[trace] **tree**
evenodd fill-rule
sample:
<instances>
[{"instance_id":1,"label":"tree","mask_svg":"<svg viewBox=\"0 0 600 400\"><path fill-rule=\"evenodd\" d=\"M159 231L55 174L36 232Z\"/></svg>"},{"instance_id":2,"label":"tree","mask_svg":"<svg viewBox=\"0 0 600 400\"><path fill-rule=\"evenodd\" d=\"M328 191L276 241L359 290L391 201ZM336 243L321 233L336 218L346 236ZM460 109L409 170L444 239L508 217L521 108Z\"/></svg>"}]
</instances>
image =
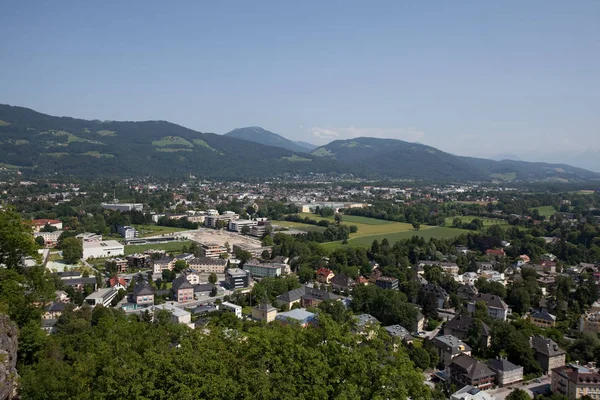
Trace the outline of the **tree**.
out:
<instances>
[{"instance_id":1,"label":"tree","mask_svg":"<svg viewBox=\"0 0 600 400\"><path fill-rule=\"evenodd\" d=\"M530 395L529 397L528 393L521 389L514 389L506 398L506 400L531 400Z\"/></svg>"},{"instance_id":2,"label":"tree","mask_svg":"<svg viewBox=\"0 0 600 400\"><path fill-rule=\"evenodd\" d=\"M409 352L410 359L411 359L417 368L419 368L423 370L427 369L430 365L431 360L428 351L421 347L412 347Z\"/></svg>"},{"instance_id":3,"label":"tree","mask_svg":"<svg viewBox=\"0 0 600 400\"><path fill-rule=\"evenodd\" d=\"M416 222L413 222L412 224L413 228L415 231L419 231L420 229L420 223Z\"/></svg>"},{"instance_id":4,"label":"tree","mask_svg":"<svg viewBox=\"0 0 600 400\"><path fill-rule=\"evenodd\" d=\"M36 244L41 247L44 247L45 245L45 241L43 237L41 236L37 236L35 239Z\"/></svg>"},{"instance_id":5,"label":"tree","mask_svg":"<svg viewBox=\"0 0 600 400\"><path fill-rule=\"evenodd\" d=\"M37 245L33 239L31 226L27 223L22 221L21 216L11 207L0 211L0 264L4 265L8 268L13 268L20 269L22 258L29 256L37 256Z\"/></svg>"},{"instance_id":6,"label":"tree","mask_svg":"<svg viewBox=\"0 0 600 400\"><path fill-rule=\"evenodd\" d=\"M40 229L40 232L54 232L58 230L57 228L47 223Z\"/></svg>"},{"instance_id":7,"label":"tree","mask_svg":"<svg viewBox=\"0 0 600 400\"><path fill-rule=\"evenodd\" d=\"M186 269L188 265L186 261L184 260L177 260L174 265L174 271L178 273L179 273Z\"/></svg>"},{"instance_id":8,"label":"tree","mask_svg":"<svg viewBox=\"0 0 600 400\"><path fill-rule=\"evenodd\" d=\"M249 226L245 225L241 228L241 234L245 235L249 235L251 231L251 228Z\"/></svg>"},{"instance_id":9,"label":"tree","mask_svg":"<svg viewBox=\"0 0 600 400\"><path fill-rule=\"evenodd\" d=\"M62 252L63 258L67 263L72 264L76 264L83 256L83 249L82 244L80 240L74 237L69 237L64 240L62 244Z\"/></svg>"},{"instance_id":10,"label":"tree","mask_svg":"<svg viewBox=\"0 0 600 400\"><path fill-rule=\"evenodd\" d=\"M212 285L216 284L216 283L218 279L217 275L213 272L212 274L211 272L208 278L209 283L214 284Z\"/></svg>"},{"instance_id":11,"label":"tree","mask_svg":"<svg viewBox=\"0 0 600 400\"><path fill-rule=\"evenodd\" d=\"M342 223L343 219L342 215L340 213L336 213L334 217L335 223L339 225L340 224Z\"/></svg>"}]
</instances>

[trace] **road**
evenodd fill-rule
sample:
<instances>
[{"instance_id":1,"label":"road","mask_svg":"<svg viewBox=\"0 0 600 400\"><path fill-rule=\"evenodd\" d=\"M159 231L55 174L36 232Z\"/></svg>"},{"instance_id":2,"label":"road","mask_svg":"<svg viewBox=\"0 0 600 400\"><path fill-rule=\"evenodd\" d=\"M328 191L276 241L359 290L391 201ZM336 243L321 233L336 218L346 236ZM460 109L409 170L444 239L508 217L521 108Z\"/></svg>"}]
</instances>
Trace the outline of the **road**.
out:
<instances>
[{"instance_id":1,"label":"road","mask_svg":"<svg viewBox=\"0 0 600 400\"><path fill-rule=\"evenodd\" d=\"M543 377L539 378L540 382L530 381L525 384L519 383L506 387L490 390L489 389L488 393L494 396L496 400L503 400L511 393L513 389L520 389L524 390L533 398L537 394L542 394L549 390L551 385L551 379L548 375Z\"/></svg>"}]
</instances>

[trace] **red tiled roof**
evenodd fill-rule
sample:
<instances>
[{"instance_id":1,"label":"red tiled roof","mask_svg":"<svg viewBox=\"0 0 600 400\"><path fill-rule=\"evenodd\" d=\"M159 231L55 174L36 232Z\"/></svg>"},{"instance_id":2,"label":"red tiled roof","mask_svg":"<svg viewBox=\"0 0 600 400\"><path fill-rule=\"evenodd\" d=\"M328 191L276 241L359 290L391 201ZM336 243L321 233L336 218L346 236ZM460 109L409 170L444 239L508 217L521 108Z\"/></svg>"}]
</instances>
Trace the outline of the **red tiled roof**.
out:
<instances>
[{"instance_id":1,"label":"red tiled roof","mask_svg":"<svg viewBox=\"0 0 600 400\"><path fill-rule=\"evenodd\" d=\"M117 285L117 283L121 284L123 286L127 286L125 281L123 278L115 276L115 277L110 278L109 283L111 287L113 287Z\"/></svg>"},{"instance_id":2,"label":"red tiled roof","mask_svg":"<svg viewBox=\"0 0 600 400\"><path fill-rule=\"evenodd\" d=\"M324 268L319 268L316 273L321 276L328 276L333 272L330 269Z\"/></svg>"},{"instance_id":3,"label":"red tiled roof","mask_svg":"<svg viewBox=\"0 0 600 400\"><path fill-rule=\"evenodd\" d=\"M38 220L33 220L31 221L33 225L40 226L44 226L47 224L57 224L62 222L60 220L44 219L36 219Z\"/></svg>"}]
</instances>

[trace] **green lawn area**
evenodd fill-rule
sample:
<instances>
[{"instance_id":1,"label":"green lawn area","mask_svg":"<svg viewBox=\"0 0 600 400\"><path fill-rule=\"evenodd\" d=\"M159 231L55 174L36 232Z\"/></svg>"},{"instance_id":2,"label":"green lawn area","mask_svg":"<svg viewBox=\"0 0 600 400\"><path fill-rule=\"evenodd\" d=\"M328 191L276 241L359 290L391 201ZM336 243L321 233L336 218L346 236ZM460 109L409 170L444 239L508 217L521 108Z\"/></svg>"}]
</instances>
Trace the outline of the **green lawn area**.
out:
<instances>
[{"instance_id":1,"label":"green lawn area","mask_svg":"<svg viewBox=\"0 0 600 400\"><path fill-rule=\"evenodd\" d=\"M308 224L285 221L280 221L274 220L270 222L274 223L272 224L292 229L295 229L307 232L323 232L327 228Z\"/></svg>"},{"instance_id":2,"label":"green lawn area","mask_svg":"<svg viewBox=\"0 0 600 400\"><path fill-rule=\"evenodd\" d=\"M344 215L342 218L342 223L348 225L357 225L358 231L350 235L351 238L355 238L364 236L373 235L396 233L400 232L413 231L412 224L382 220L371 218L356 216ZM314 214L304 213L300 213L301 218L308 217L312 219L319 220L324 219L334 223L334 217L328 217L324 218ZM421 229L425 229L424 225Z\"/></svg>"},{"instance_id":3,"label":"green lawn area","mask_svg":"<svg viewBox=\"0 0 600 400\"><path fill-rule=\"evenodd\" d=\"M152 236L157 236L171 233L176 232L180 232L188 229L182 228L172 227L152 225L139 225L135 224L137 225L132 225L139 231L139 237L142 238Z\"/></svg>"},{"instance_id":4,"label":"green lawn area","mask_svg":"<svg viewBox=\"0 0 600 400\"><path fill-rule=\"evenodd\" d=\"M348 246L361 247L370 247L374 239L380 241L386 237L391 245L400 240L409 239L414 236L422 237L426 240L432 238L441 239L452 238L460 235L464 233L473 232L468 230L454 228L435 226L421 226L420 230L416 231L411 227L410 231L399 232L355 237L348 240ZM322 247L328 250L346 246L340 241L322 244Z\"/></svg>"},{"instance_id":5,"label":"green lawn area","mask_svg":"<svg viewBox=\"0 0 600 400\"><path fill-rule=\"evenodd\" d=\"M445 219L445 225L448 227L452 227L453 221L456 218L460 218L463 223L469 223L476 218L481 219L485 227L496 225L508 225L508 221L502 219L490 218L484 218L476 216L459 216L455 217L449 217Z\"/></svg>"},{"instance_id":6,"label":"green lawn area","mask_svg":"<svg viewBox=\"0 0 600 400\"><path fill-rule=\"evenodd\" d=\"M155 244L133 245L127 245L124 249L125 255L128 255L136 253L142 253L147 250L153 249L160 250L164 250L168 252L181 252L184 245L188 247L191 243L191 241L178 241L174 242L162 243Z\"/></svg>"},{"instance_id":7,"label":"green lawn area","mask_svg":"<svg viewBox=\"0 0 600 400\"><path fill-rule=\"evenodd\" d=\"M540 215L540 216L544 216L548 218L555 214L557 212L556 211L553 206L543 206L539 207L533 208L531 210L537 209Z\"/></svg>"}]
</instances>

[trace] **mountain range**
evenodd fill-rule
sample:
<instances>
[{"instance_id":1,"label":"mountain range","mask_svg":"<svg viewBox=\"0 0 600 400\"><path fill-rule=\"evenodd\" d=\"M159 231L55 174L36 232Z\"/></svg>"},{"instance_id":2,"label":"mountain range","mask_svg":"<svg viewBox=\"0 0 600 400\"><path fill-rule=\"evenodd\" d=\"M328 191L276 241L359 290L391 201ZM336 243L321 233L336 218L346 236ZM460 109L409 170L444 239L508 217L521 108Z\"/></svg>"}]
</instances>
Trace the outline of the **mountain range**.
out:
<instances>
[{"instance_id":1,"label":"mountain range","mask_svg":"<svg viewBox=\"0 0 600 400\"><path fill-rule=\"evenodd\" d=\"M193 174L203 178L233 179L274 177L286 174L308 174L312 173L345 174L368 178L406 178L424 180L465 181L534 181L545 180L578 182L592 180L600 182L600 174L562 164L535 163L505 160L500 161L456 156L425 145L390 139L360 138L334 141L326 145L311 149L311 145L286 139L282 136L257 127L237 129L224 135L198 132L166 121L123 122L92 120L50 116L22 107L0 105L0 168L17 168L26 176L40 177L59 174L65 176L82 178L161 177L182 177Z\"/></svg>"}]
</instances>

